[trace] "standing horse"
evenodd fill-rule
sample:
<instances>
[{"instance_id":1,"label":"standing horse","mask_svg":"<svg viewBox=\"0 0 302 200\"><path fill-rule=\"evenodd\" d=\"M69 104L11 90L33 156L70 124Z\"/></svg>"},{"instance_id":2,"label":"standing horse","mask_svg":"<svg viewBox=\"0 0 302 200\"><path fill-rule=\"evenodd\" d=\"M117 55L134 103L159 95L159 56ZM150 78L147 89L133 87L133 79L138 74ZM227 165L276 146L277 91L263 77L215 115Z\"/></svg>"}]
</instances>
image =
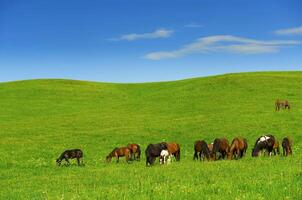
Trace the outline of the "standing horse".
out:
<instances>
[{"instance_id":1,"label":"standing horse","mask_svg":"<svg viewBox=\"0 0 302 200\"><path fill-rule=\"evenodd\" d=\"M229 149L229 143L227 139L225 138L220 138L222 139L216 138L213 143L213 149L211 153L211 158L212 160L216 160L221 158L223 159L227 156ZM220 154L218 158L217 157L217 153L219 153Z\"/></svg>"},{"instance_id":2,"label":"standing horse","mask_svg":"<svg viewBox=\"0 0 302 200\"><path fill-rule=\"evenodd\" d=\"M274 136L269 134L270 135L265 135L258 138L255 143L254 148L252 150L252 156L255 157L259 156L260 152L263 150L267 151L269 155L270 156L271 156L275 142L275 138Z\"/></svg>"},{"instance_id":3,"label":"standing horse","mask_svg":"<svg viewBox=\"0 0 302 200\"><path fill-rule=\"evenodd\" d=\"M237 138L234 138L229 149L228 155L228 159L231 160L234 156L237 159L242 158L244 154L245 154L248 147L247 142L248 141L244 138L240 138L236 137Z\"/></svg>"},{"instance_id":4,"label":"standing horse","mask_svg":"<svg viewBox=\"0 0 302 200\"><path fill-rule=\"evenodd\" d=\"M180 161L180 145L178 143L172 142L174 143L167 143L167 148L170 154L174 156L176 160L176 161Z\"/></svg>"},{"instance_id":5,"label":"standing horse","mask_svg":"<svg viewBox=\"0 0 302 200\"><path fill-rule=\"evenodd\" d=\"M291 141L288 137L284 137L286 138L283 138L282 144L283 152L283 156L293 155L292 154Z\"/></svg>"},{"instance_id":6,"label":"standing horse","mask_svg":"<svg viewBox=\"0 0 302 200\"><path fill-rule=\"evenodd\" d=\"M77 160L78 165L80 165L81 164L80 159L83 158L83 154L82 150L78 149L73 149L69 150L65 150L59 157L56 161L59 167L61 165L61 161L64 159L69 165L70 163L68 159L72 159L76 158Z\"/></svg>"},{"instance_id":7,"label":"standing horse","mask_svg":"<svg viewBox=\"0 0 302 200\"><path fill-rule=\"evenodd\" d=\"M193 159L195 160L199 158L199 160L207 158L208 161L210 158L210 151L207 144L204 140L199 140L194 143L194 154Z\"/></svg>"},{"instance_id":8,"label":"standing horse","mask_svg":"<svg viewBox=\"0 0 302 200\"><path fill-rule=\"evenodd\" d=\"M146 163L147 167L149 165L153 165L153 164L157 157L159 157L162 150L167 150L167 145L168 147L167 143L160 143L158 144L149 144L146 149L145 151L146 159Z\"/></svg>"},{"instance_id":9,"label":"standing horse","mask_svg":"<svg viewBox=\"0 0 302 200\"><path fill-rule=\"evenodd\" d=\"M119 158L121 157L125 157L127 163L128 162L129 162L131 158L131 150L129 148L125 147L121 147L119 148L117 147L113 149L112 152L110 152L106 158L107 162L111 162L113 156L114 157L116 158L116 162L119 162Z\"/></svg>"},{"instance_id":10,"label":"standing horse","mask_svg":"<svg viewBox=\"0 0 302 200\"><path fill-rule=\"evenodd\" d=\"M275 109L276 111L280 111L281 107L282 109L286 109L290 110L290 105L288 101L289 100L280 101L282 100L277 99L275 102Z\"/></svg>"},{"instance_id":11,"label":"standing horse","mask_svg":"<svg viewBox=\"0 0 302 200\"><path fill-rule=\"evenodd\" d=\"M137 144L129 144L126 146L130 149L131 153L131 159L134 160L140 161L141 149L139 145Z\"/></svg>"}]
</instances>

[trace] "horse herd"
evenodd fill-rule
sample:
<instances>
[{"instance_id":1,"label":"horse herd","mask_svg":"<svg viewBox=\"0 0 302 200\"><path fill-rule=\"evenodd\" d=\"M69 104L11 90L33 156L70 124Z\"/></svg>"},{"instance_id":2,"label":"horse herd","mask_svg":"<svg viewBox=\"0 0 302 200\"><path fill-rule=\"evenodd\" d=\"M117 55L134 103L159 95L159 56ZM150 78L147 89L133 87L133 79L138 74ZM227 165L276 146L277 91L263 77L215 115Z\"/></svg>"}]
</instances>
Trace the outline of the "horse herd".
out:
<instances>
[{"instance_id":1,"label":"horse herd","mask_svg":"<svg viewBox=\"0 0 302 200\"><path fill-rule=\"evenodd\" d=\"M242 158L246 153L248 146L247 140L245 138L237 137L232 140L230 146L227 138L216 138L212 143L208 144L203 140L199 140L194 143L194 153L193 160L214 160L227 159L229 160ZM162 142L157 144L149 144L145 150L146 162L146 166L153 165L157 158L159 158L159 163L162 164L169 163L173 156L176 161L180 161L180 145L176 143L170 143ZM266 154L270 156L274 153L273 155L280 154L279 143L273 135L269 134L261 136L257 139L252 150L252 156L256 157L262 154ZM141 150L140 145L136 144L129 144L124 147L116 147L110 152L106 158L106 162L111 162L112 158L114 157L118 163L120 157L125 157L127 162L135 160L140 162ZM56 161L59 166L64 159L69 164L69 159L77 159L78 166L83 163L83 151L79 149L71 149L63 152ZM287 156L292 154L292 141L286 136L282 141L283 155Z\"/></svg>"}]
</instances>

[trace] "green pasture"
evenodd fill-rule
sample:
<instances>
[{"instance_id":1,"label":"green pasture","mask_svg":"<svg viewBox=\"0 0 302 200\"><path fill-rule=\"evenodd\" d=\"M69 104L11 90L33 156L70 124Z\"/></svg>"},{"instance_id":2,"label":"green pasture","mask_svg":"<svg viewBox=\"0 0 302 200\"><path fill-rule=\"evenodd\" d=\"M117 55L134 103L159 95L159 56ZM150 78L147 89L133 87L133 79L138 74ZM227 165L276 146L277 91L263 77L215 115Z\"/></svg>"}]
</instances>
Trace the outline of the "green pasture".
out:
<instances>
[{"instance_id":1,"label":"green pasture","mask_svg":"<svg viewBox=\"0 0 302 200\"><path fill-rule=\"evenodd\" d=\"M258 72L233 74L168 82L133 84L119 84L64 80L34 80L0 83L0 199L250 199L302 199L302 72ZM206 162L192 161L194 140L203 139L210 143L217 137L227 137L230 141L236 136L247 137L249 146L247 156L241 160ZM293 139L293 156L289 157L280 156L251 158L251 148L258 136L271 132L280 142L286 135ZM163 142L178 142L181 146L181 161L162 166L157 163L152 167L145 167L144 150L149 143ZM122 157L120 163L105 163L105 157L114 147L127 145L129 143L137 143L141 145L143 153L141 162L126 163ZM55 161L61 152L73 148L82 148L85 166L79 167L72 161L73 165L57 167ZM274 104L276 98L288 99L291 104L291 110L275 111Z\"/></svg>"}]
</instances>

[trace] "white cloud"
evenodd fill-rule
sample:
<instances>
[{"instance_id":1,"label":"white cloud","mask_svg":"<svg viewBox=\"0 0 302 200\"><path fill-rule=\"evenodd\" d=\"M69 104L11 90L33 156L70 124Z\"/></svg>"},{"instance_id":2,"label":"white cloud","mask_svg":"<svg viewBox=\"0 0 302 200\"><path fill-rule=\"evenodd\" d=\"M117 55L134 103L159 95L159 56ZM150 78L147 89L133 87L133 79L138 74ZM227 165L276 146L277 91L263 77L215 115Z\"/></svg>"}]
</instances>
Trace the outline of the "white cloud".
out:
<instances>
[{"instance_id":1,"label":"white cloud","mask_svg":"<svg viewBox=\"0 0 302 200\"><path fill-rule=\"evenodd\" d=\"M191 23L186 25L183 27L190 28L200 28L205 27L203 25L195 23Z\"/></svg>"},{"instance_id":2,"label":"white cloud","mask_svg":"<svg viewBox=\"0 0 302 200\"><path fill-rule=\"evenodd\" d=\"M175 58L183 56L190 54L200 53L221 52L235 53L246 54L272 53L278 52L280 48L284 46L295 45L302 43L294 40L279 40L267 41L257 40L229 35L215 35L213 36L203 37L194 42L184 46L176 50L170 51L164 51L152 52L144 56L144 58L152 60L158 60L170 58Z\"/></svg>"},{"instance_id":3,"label":"white cloud","mask_svg":"<svg viewBox=\"0 0 302 200\"><path fill-rule=\"evenodd\" d=\"M284 29L277 30L276 29L275 34L280 35L302 35L302 26L300 27L299 27Z\"/></svg>"},{"instance_id":4,"label":"white cloud","mask_svg":"<svg viewBox=\"0 0 302 200\"><path fill-rule=\"evenodd\" d=\"M153 32L147 33L139 33L141 34L136 33L128 34L120 36L119 38L114 38L110 40L117 41L124 40L131 41L143 39L153 39L162 38L166 38L170 37L173 32L174 32L173 30L163 29L158 29Z\"/></svg>"}]
</instances>

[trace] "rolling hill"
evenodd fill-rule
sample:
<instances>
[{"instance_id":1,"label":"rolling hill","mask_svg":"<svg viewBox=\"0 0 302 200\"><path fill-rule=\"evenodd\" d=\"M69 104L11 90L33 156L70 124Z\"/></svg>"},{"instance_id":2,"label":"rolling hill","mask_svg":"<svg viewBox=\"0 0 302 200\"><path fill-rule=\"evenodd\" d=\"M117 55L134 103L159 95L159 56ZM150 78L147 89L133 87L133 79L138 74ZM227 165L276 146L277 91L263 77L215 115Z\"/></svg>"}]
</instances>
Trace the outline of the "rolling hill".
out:
<instances>
[{"instance_id":1,"label":"rolling hill","mask_svg":"<svg viewBox=\"0 0 302 200\"><path fill-rule=\"evenodd\" d=\"M31 80L0 83L0 173L1 199L169 199L216 199L223 195L227 199L302 199L302 193L302 141L302 72L255 72L223 75L167 82L132 84L121 84L52 79L46 80ZM181 144L181 162L163 166L158 165L146 169L144 155L141 162L126 164L123 159L120 163L105 164L105 157L115 146L124 146L131 142L139 143L143 150L150 143L156 143L163 141L175 141ZM210 143L214 138L226 136L230 140L236 136L245 136L249 142L248 156L240 161L192 162L194 140L203 139ZM257 136L271 132L281 143L282 137L289 136L293 139L293 156L289 158L278 156L271 158L251 158L251 149ZM71 148L81 148L84 152L85 167L56 167L55 160L62 151ZM275 111L274 104L276 98L289 99L292 110Z\"/></svg>"}]
</instances>

